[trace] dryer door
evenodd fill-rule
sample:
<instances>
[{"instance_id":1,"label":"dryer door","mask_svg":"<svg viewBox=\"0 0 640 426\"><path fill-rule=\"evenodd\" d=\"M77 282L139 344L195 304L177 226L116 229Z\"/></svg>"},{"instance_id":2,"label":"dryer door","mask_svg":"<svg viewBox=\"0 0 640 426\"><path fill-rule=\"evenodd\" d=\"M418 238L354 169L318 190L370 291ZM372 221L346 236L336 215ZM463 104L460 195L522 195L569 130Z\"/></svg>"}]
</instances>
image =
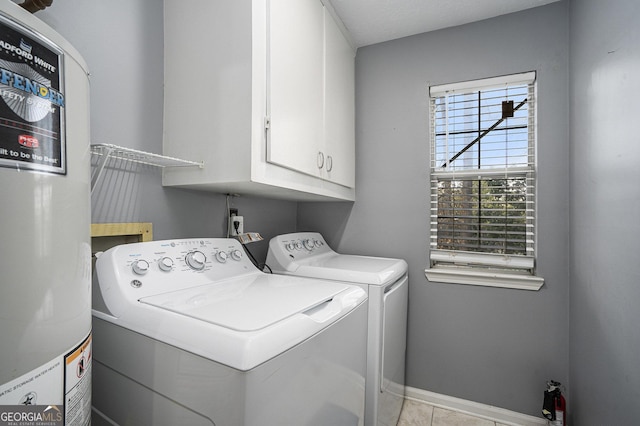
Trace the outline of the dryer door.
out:
<instances>
[{"instance_id":1,"label":"dryer door","mask_svg":"<svg viewBox=\"0 0 640 426\"><path fill-rule=\"evenodd\" d=\"M382 361L380 365L380 393L378 413L385 413L385 417L392 413L399 414L401 409L404 396L406 339L408 296L408 277L404 276L399 281L385 289L383 308Z\"/></svg>"}]
</instances>

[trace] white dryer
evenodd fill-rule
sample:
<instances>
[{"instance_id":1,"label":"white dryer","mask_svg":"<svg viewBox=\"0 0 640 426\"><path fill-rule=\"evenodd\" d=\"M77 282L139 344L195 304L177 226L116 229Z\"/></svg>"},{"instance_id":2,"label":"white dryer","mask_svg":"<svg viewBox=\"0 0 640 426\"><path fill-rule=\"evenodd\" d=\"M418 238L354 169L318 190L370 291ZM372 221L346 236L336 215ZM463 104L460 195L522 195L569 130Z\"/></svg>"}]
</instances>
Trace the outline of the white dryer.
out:
<instances>
[{"instance_id":1,"label":"white dryer","mask_svg":"<svg viewBox=\"0 0 640 426\"><path fill-rule=\"evenodd\" d=\"M405 392L405 361L408 294L408 269L406 261L398 259L340 254L332 250L319 233L303 232L277 236L270 240L266 264L274 273L331 280L329 283L346 282L359 285L368 292L368 330L365 422L366 426L379 426L396 425L401 411Z\"/></svg>"},{"instance_id":2,"label":"white dryer","mask_svg":"<svg viewBox=\"0 0 640 426\"><path fill-rule=\"evenodd\" d=\"M362 425L364 421L366 324L367 318L366 293L360 287L339 283L331 285L319 280L266 274L258 270L246 257L240 244L234 239L191 239L148 242L116 246L97 258L93 313L94 364L93 377L93 406L96 424L102 420L114 424L159 425L261 425Z\"/></svg>"}]
</instances>

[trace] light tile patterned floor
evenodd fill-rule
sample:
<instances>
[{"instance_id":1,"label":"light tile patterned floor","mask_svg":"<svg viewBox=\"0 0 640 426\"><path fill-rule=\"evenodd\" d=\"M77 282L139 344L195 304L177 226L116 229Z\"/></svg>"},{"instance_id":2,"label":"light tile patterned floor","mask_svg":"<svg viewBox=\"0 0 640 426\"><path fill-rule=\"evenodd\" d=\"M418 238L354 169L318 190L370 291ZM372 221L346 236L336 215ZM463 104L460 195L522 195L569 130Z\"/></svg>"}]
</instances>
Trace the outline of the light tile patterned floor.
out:
<instances>
[{"instance_id":1,"label":"light tile patterned floor","mask_svg":"<svg viewBox=\"0 0 640 426\"><path fill-rule=\"evenodd\" d=\"M405 399L402 411L397 426L505 426L493 421L433 406L420 402L408 399Z\"/></svg>"}]
</instances>

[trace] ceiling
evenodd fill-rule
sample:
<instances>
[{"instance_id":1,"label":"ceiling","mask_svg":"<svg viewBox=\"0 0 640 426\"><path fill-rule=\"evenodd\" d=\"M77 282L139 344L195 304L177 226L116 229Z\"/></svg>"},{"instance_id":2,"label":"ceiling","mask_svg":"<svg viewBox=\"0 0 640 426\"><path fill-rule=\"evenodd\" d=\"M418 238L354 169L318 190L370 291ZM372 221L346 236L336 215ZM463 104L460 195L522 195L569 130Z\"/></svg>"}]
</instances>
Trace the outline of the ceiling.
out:
<instances>
[{"instance_id":1,"label":"ceiling","mask_svg":"<svg viewBox=\"0 0 640 426\"><path fill-rule=\"evenodd\" d=\"M356 47L364 46L417 34L485 19L551 3L559 0L330 0L331 4L349 32Z\"/></svg>"}]
</instances>

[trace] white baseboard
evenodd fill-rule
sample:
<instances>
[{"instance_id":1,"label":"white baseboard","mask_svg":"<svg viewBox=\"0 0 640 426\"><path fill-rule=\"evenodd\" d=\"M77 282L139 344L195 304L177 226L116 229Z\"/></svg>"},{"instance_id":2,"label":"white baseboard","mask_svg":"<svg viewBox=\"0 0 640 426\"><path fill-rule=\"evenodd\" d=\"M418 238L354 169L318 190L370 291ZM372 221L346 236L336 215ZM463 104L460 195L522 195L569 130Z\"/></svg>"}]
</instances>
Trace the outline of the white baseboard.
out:
<instances>
[{"instance_id":1,"label":"white baseboard","mask_svg":"<svg viewBox=\"0 0 640 426\"><path fill-rule=\"evenodd\" d=\"M504 425L521 426L548 426L548 421L545 419L523 414L497 407L432 392L407 386L405 390L405 398L426 403L438 407L467 414L497 422Z\"/></svg>"}]
</instances>

